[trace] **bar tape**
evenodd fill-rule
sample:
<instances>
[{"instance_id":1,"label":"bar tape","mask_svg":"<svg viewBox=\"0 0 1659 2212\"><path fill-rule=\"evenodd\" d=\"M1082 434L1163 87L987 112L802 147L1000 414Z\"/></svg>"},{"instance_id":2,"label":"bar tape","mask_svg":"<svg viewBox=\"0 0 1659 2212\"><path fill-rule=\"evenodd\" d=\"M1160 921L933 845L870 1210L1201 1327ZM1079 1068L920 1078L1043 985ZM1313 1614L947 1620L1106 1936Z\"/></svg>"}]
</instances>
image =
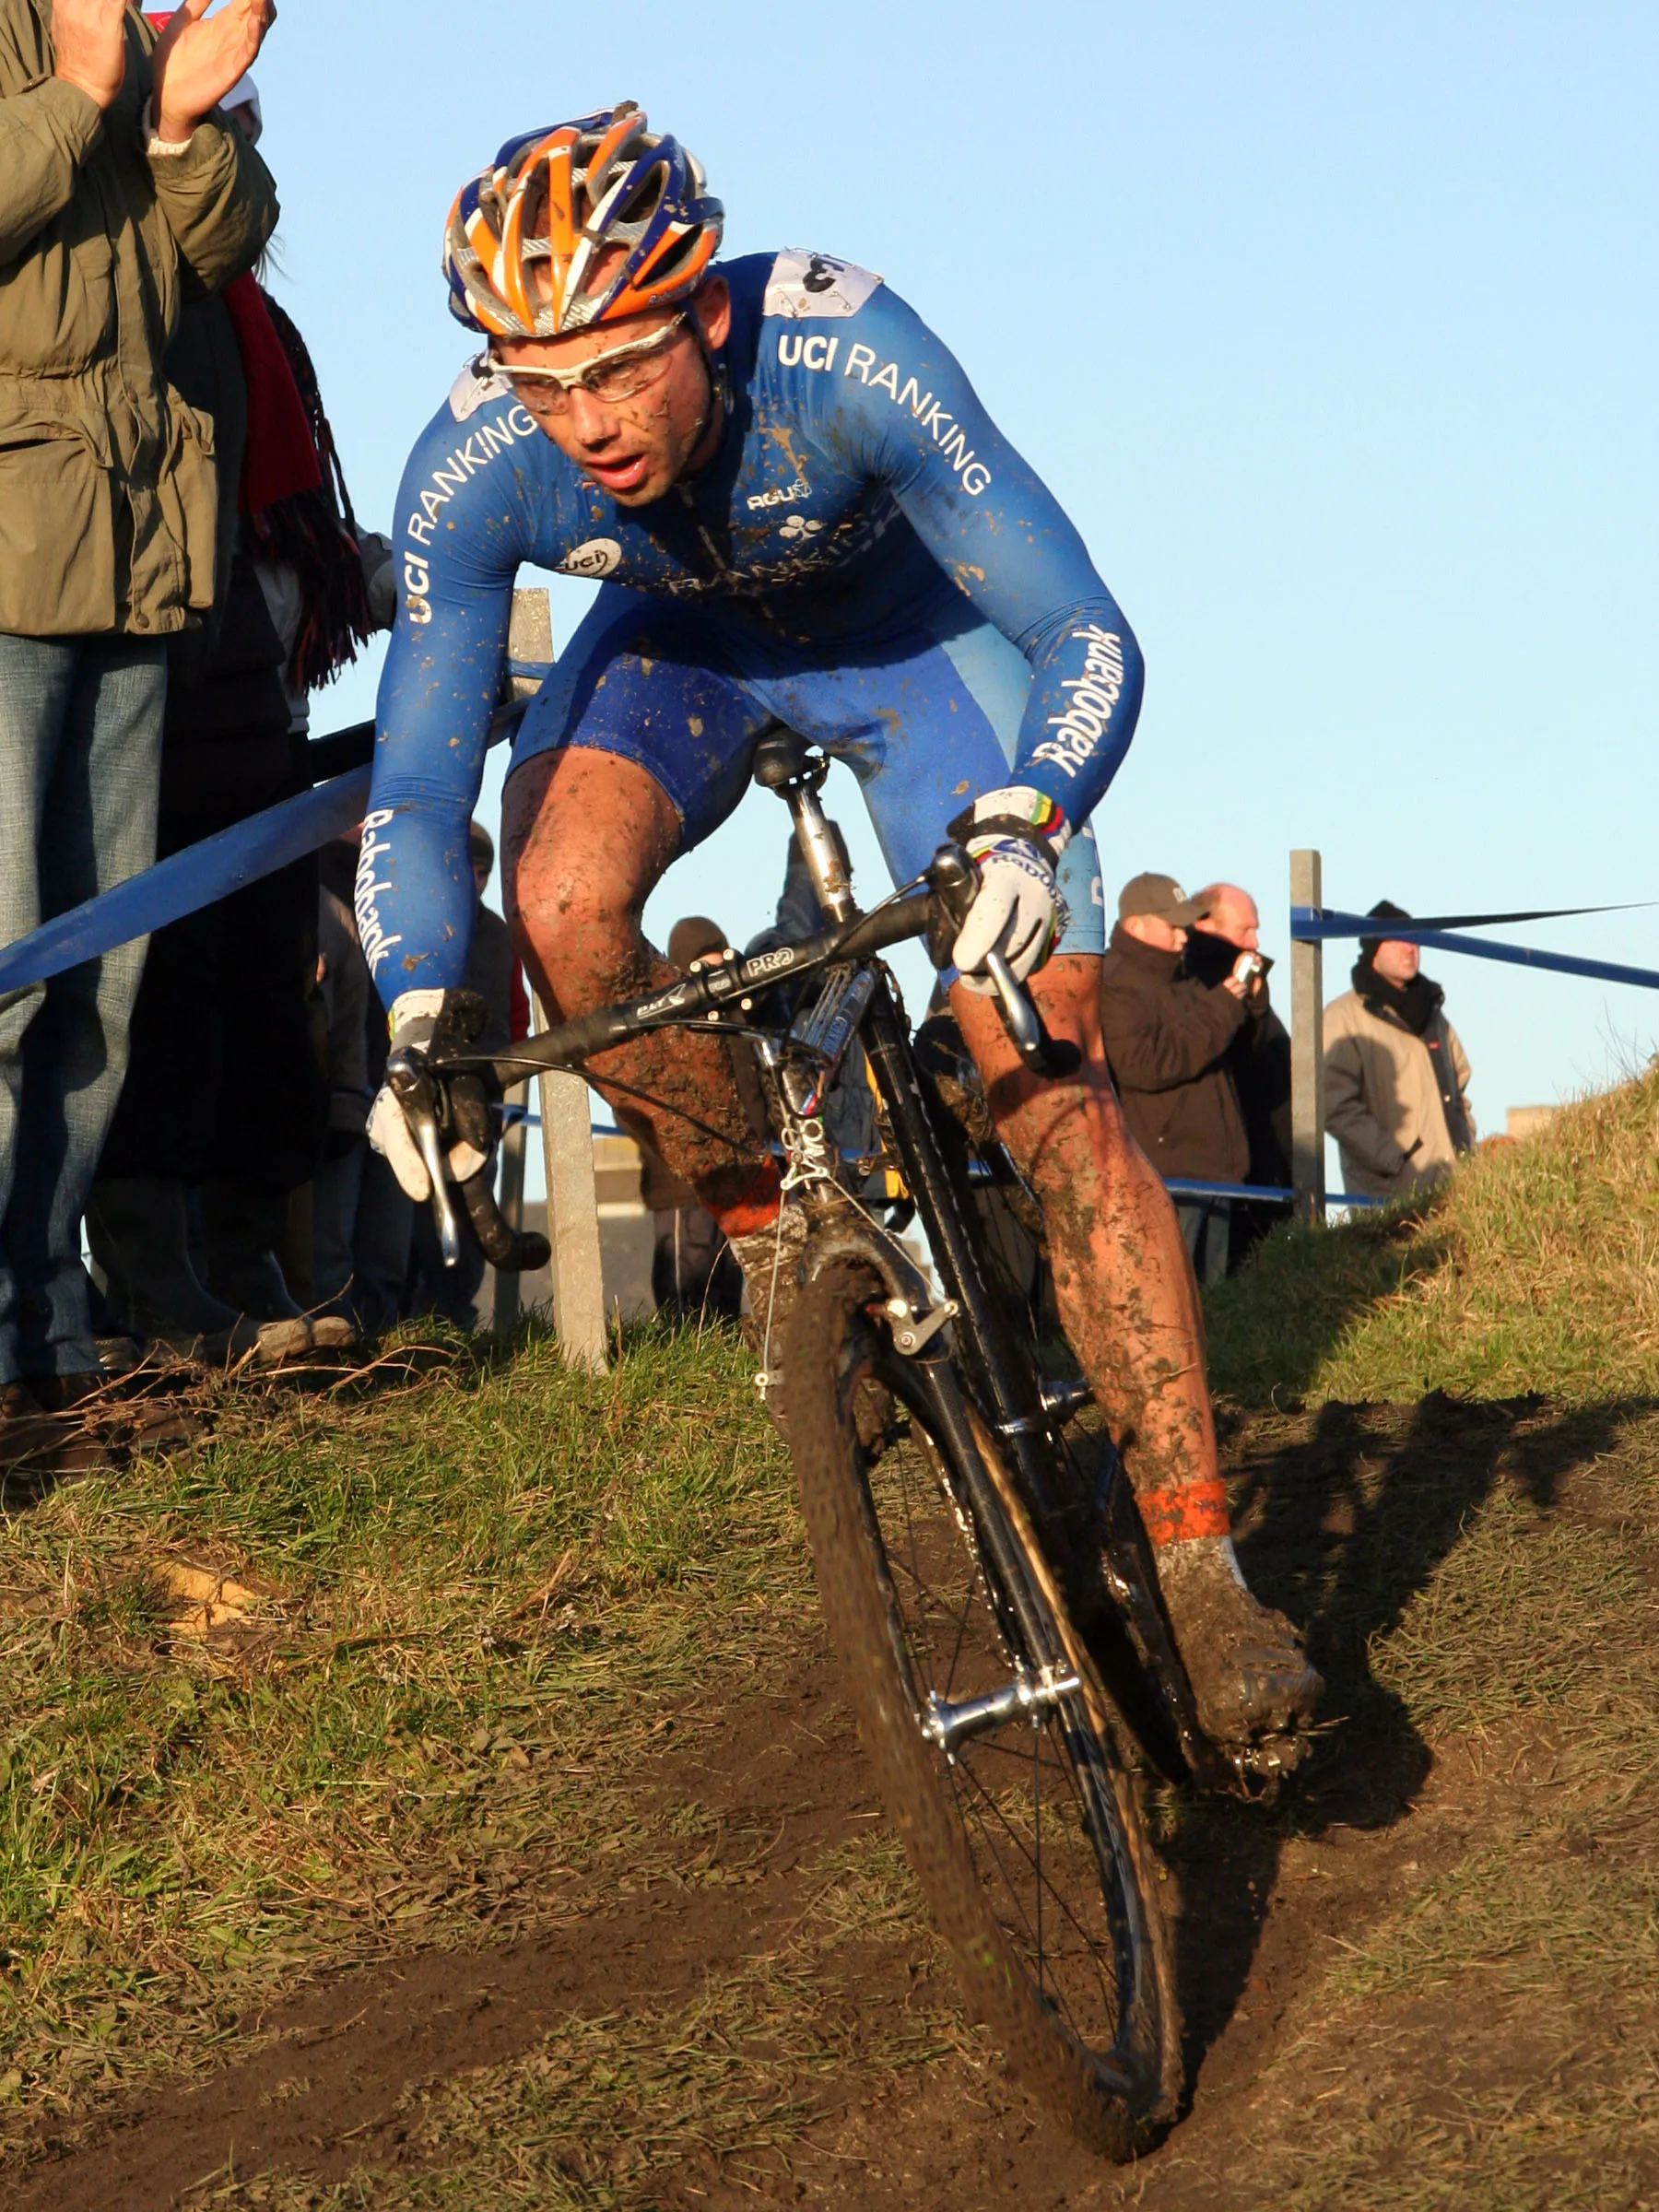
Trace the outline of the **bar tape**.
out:
<instances>
[{"instance_id":1,"label":"bar tape","mask_svg":"<svg viewBox=\"0 0 1659 2212\"><path fill-rule=\"evenodd\" d=\"M1296 943L1379 935L1510 964L1651 988L1659 989L1659 971L1466 937L1429 923L1350 914L1332 910L1293 905L1290 910L1290 935ZM1587 912L1626 910L1613 909L1557 910L1562 912Z\"/></svg>"}]
</instances>

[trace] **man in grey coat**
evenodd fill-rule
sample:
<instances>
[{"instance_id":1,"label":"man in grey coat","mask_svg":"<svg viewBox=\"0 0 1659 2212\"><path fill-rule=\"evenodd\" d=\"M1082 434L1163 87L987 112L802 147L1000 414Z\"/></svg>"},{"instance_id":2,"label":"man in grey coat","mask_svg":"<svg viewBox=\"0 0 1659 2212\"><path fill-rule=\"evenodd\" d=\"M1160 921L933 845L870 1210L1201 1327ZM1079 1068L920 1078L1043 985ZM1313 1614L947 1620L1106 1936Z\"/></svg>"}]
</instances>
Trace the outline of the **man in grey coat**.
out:
<instances>
[{"instance_id":1,"label":"man in grey coat","mask_svg":"<svg viewBox=\"0 0 1659 2212\"><path fill-rule=\"evenodd\" d=\"M186 0L159 35L121 0L0 0L0 944L142 869L153 859L166 640L213 604L216 504L210 429L168 384L160 364L186 288L215 288L252 265L276 222L276 193L257 154L214 106L251 65L275 13L269 0L234 0L206 18L207 0ZM142 940L0 1001L0 1464L37 1448L47 1415L72 1405L102 1383L79 1252L80 1215L123 1077L127 1026L146 949Z\"/></svg>"}]
</instances>

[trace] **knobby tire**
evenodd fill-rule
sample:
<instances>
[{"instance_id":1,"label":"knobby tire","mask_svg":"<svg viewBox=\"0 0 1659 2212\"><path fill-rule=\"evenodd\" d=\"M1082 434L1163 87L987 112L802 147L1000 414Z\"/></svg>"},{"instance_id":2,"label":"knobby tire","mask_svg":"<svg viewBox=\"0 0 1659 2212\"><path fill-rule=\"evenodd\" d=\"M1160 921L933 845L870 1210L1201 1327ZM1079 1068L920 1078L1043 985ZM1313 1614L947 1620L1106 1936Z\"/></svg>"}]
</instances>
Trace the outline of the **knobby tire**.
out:
<instances>
[{"instance_id":1,"label":"knobby tire","mask_svg":"<svg viewBox=\"0 0 1659 2212\"><path fill-rule=\"evenodd\" d=\"M987 2024L1015 2073L1089 2145L1120 2160L1147 2148L1173 2117L1181 2088L1180 2026L1170 1944L1159 1903L1159 1873L1115 1738L1121 1733L1022 1507L997 1470L1005 1525L1084 1685L1037 1728L1023 1720L959 1747L954 1766L923 1731L919 1702L930 1687L955 1698L998 1687L1029 1654L970 1512L949 1481L913 1372L892 1347L875 1272L854 1260L834 1261L806 1284L795 1305L787 1356L789 1430L822 1604L879 1788L973 2013Z\"/></svg>"}]
</instances>

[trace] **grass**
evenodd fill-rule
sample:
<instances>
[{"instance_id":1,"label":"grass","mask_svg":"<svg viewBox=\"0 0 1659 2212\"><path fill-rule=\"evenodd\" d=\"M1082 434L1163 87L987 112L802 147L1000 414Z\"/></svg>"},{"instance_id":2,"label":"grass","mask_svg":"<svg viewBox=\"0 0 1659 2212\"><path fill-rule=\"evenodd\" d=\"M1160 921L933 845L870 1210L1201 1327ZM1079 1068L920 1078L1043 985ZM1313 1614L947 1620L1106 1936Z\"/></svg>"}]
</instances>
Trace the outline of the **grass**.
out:
<instances>
[{"instance_id":1,"label":"grass","mask_svg":"<svg viewBox=\"0 0 1659 2212\"><path fill-rule=\"evenodd\" d=\"M8 1694L0 1733L0 2146L88 2090L208 2064L250 1991L265 2000L311 1971L435 1940L469 1940L535 1912L544 1868L579 1876L640 1825L623 1785L677 1704L714 1672L750 1680L776 1662L810 1586L785 1465L747 1386L747 1363L725 1338L644 1335L604 1378L564 1368L547 1336L531 1331L509 1365L465 1352L410 1387L360 1396L229 1398L205 1448L65 1488L7 1520L0 1559L0 1628ZM248 1601L205 1640L168 1589L181 1562L235 1578Z\"/></svg>"},{"instance_id":2,"label":"grass","mask_svg":"<svg viewBox=\"0 0 1659 2212\"><path fill-rule=\"evenodd\" d=\"M1327 1230L1288 1229L1267 1241L1246 1273L1206 1298L1209 1360L1216 1389L1248 1405L1332 1399L1410 1400L1431 1389L1486 1398L1540 1392L1574 1403L1659 1394L1659 1063L1634 1080L1570 1106L1551 1128L1526 1143L1483 1147L1432 1197Z\"/></svg>"},{"instance_id":3,"label":"grass","mask_svg":"<svg viewBox=\"0 0 1659 2212\"><path fill-rule=\"evenodd\" d=\"M1652 1408L1487 1407L1432 1401L1415 1408L1344 1409L1343 1419L1270 1420L1239 1486L1249 1525L1271 1520L1293 1430L1314 1430L1279 1515L1339 1506L1275 1594L1296 1588L1345 1723L1347 1792L1327 1810L1318 1796L1288 1809L1271 1841L1253 1826L1262 1881L1294 1904L1345 1873L1355 1888L1341 1915L1312 1918L1307 1963L1255 2067L1226 2111L1224 2160L1214 2131L1175 2136L1141 2202L1186 2207L1209 2189L1230 2207L1362 2212L1630 2212L1659 2203L1659 1420ZM1224 1824L1193 1807L1180 1856L1203 1867ZM1366 1797L1375 1770L1384 1803Z\"/></svg>"},{"instance_id":4,"label":"grass","mask_svg":"<svg viewBox=\"0 0 1659 2212\"><path fill-rule=\"evenodd\" d=\"M151 2083L199 2077L257 2049L272 2003L326 1971L560 1934L622 1902L648 1932L660 1898L751 1896L770 1838L713 1808L695 1762L754 1691L787 1688L817 1631L790 1472L728 1337L637 1333L605 1377L567 1371L534 1324L510 1346L462 1346L334 1390L224 1393L206 1444L55 1490L0 1529L0 2163ZM1656 1073L1572 1111L1534 1146L1481 1154L1421 1213L1277 1239L1209 1307L1216 1379L1243 1406L1313 1405L1241 1417L1232 1485L1251 1574L1309 1627L1342 1722L1324 1781L1272 1816L1165 1799L1159 1815L1199 1945L1266 1899L1295 1917L1294 1971L1245 2077L1202 2076L1196 2112L1155 2161L1077 2201L1370 2212L1628 2212L1659 2203L1659 1346L1646 1261L1659 1226ZM847 2132L881 2084L912 2084L956 2201L974 2201L976 2095L995 2063L955 2006L891 1834L875 1824L808 1853L786 1907L684 1974L587 1994L492 2063L408 2081L394 2121L399 2147L350 2169L179 2175L189 2205L453 2212L519 2205L609 2212L785 2195L798 2175L836 2177L881 2137ZM1339 1910L1315 1911L1330 1859L1356 1870ZM673 1792L653 1784L665 1745L691 1747Z\"/></svg>"}]
</instances>

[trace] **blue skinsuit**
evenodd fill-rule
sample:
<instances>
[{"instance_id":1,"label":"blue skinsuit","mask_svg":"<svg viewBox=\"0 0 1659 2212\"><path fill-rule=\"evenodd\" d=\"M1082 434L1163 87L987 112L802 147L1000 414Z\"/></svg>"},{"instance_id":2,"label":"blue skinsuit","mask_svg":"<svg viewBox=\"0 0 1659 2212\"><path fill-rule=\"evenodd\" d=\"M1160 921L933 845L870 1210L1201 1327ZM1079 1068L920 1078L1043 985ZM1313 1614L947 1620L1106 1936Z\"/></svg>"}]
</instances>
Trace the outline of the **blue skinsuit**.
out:
<instances>
[{"instance_id":1,"label":"blue skinsuit","mask_svg":"<svg viewBox=\"0 0 1659 2212\"><path fill-rule=\"evenodd\" d=\"M513 581L521 561L606 581L594 606L523 720L512 766L559 745L591 746L641 761L666 790L681 817L683 852L708 837L743 796L754 740L775 719L847 760L859 779L895 881L918 875L956 816L982 792L1016 780L1045 792L1078 831L1125 754L1139 708L1143 665L1135 640L1066 515L990 421L954 357L879 278L826 256L793 252L724 263L734 322L721 358L731 402L720 448L698 477L642 509L620 508L566 459L501 382L464 373L414 450L398 495L396 545L401 604L379 694L378 737L356 902L363 945L382 996L464 982L475 898L466 839L503 664ZM1073 917L1060 949L1099 953L1105 937L1094 840L1079 834L1063 857L1059 884Z\"/></svg>"}]
</instances>

